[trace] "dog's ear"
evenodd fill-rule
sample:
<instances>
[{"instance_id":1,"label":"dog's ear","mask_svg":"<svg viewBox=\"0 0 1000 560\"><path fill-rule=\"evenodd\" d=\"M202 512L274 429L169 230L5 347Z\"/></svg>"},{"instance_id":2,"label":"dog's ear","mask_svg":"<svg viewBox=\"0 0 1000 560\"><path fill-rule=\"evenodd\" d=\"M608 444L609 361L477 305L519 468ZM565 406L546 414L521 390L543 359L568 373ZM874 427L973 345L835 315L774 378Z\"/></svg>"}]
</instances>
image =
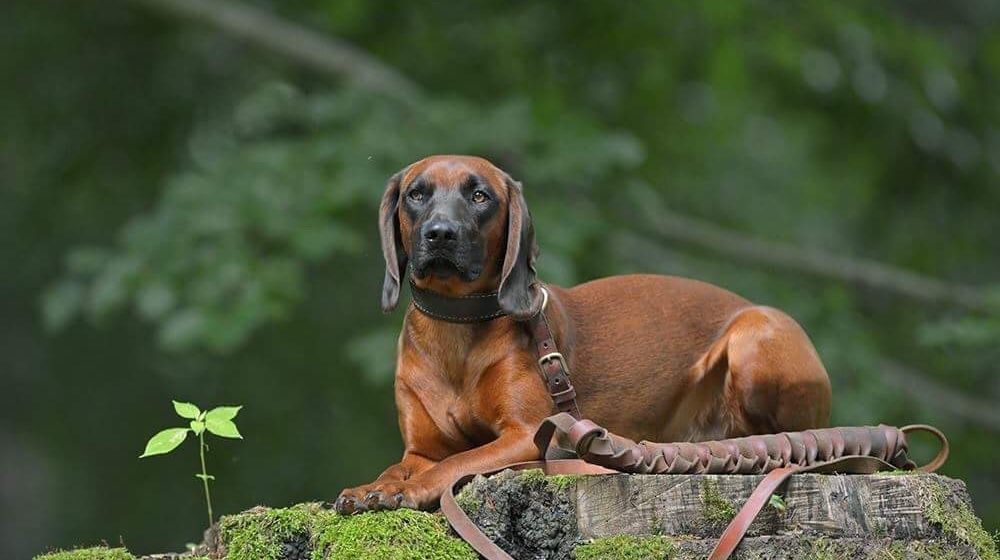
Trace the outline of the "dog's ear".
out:
<instances>
[{"instance_id":1,"label":"dog's ear","mask_svg":"<svg viewBox=\"0 0 1000 560\"><path fill-rule=\"evenodd\" d=\"M535 262L538 252L533 225L520 184L509 177L505 177L508 191L508 222L505 258L502 267L498 298L500 306L504 312L516 319L523 320L532 317L536 310L534 309L531 288L536 278Z\"/></svg>"},{"instance_id":2,"label":"dog's ear","mask_svg":"<svg viewBox=\"0 0 1000 560\"><path fill-rule=\"evenodd\" d=\"M399 298L401 281L407 265L407 256L402 245L398 216L398 211L400 183L405 170L397 173L391 177L386 186L379 209L379 228L382 248L386 266L381 304L383 312L388 313L396 307Z\"/></svg>"}]
</instances>

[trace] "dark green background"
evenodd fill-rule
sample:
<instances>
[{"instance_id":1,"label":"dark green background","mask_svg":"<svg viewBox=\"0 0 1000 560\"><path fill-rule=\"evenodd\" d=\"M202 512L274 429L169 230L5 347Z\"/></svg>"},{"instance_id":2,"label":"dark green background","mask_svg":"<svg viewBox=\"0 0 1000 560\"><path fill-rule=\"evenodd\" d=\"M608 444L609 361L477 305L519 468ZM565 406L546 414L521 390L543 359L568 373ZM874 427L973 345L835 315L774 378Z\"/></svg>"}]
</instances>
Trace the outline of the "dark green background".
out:
<instances>
[{"instance_id":1,"label":"dark green background","mask_svg":"<svg viewBox=\"0 0 1000 560\"><path fill-rule=\"evenodd\" d=\"M390 389L393 342L402 315L377 311L382 272L373 218L384 181L395 169L432 152L467 152L492 157L524 182L541 241L543 278L565 285L626 271L672 273L708 280L790 313L809 331L832 376L836 424L933 422L950 434L955 450L943 473L965 479L988 529L1000 527L997 414L1000 325L996 306L976 311L724 256L699 245L657 236L650 203L727 228L737 235L886 263L952 282L979 286L996 303L1000 273L1000 10L993 2L845 2L800 4L761 2L396 2L296 0L252 3L287 19L351 42L397 70L424 93L412 104L357 88L193 22L164 17L131 1L14 0L0 5L0 264L0 508L0 557L24 558L50 547L122 541L136 552L174 551L199 538L204 525L195 446L189 443L170 456L137 460L147 436L176 422L169 400L246 405L237 420L245 441L213 441L208 458L219 513L333 497L343 486L368 481L401 453ZM943 405L934 387L905 398L882 374L887 359L960 396L959 405Z\"/></svg>"}]
</instances>

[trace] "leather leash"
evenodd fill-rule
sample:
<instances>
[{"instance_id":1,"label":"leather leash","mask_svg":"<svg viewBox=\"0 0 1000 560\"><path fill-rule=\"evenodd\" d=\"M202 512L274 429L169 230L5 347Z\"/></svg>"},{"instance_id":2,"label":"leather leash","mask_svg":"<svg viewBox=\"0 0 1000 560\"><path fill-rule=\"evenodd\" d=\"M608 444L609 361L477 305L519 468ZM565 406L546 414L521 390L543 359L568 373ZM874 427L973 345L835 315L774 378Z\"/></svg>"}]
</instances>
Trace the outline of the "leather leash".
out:
<instances>
[{"instance_id":1,"label":"leather leash","mask_svg":"<svg viewBox=\"0 0 1000 560\"><path fill-rule=\"evenodd\" d=\"M538 358L538 364L549 393L560 413L569 413L575 418L580 418L580 413L576 399L576 392L571 382L569 369L565 357L559 351L545 313L550 298L548 289L541 285L536 284L542 295L542 303L535 315L527 321L532 338L535 344Z\"/></svg>"},{"instance_id":2,"label":"leather leash","mask_svg":"<svg viewBox=\"0 0 1000 560\"><path fill-rule=\"evenodd\" d=\"M767 473L723 532L708 560L726 560L732 555L754 520L773 494L795 473L812 473L868 474L888 470L914 470L920 472L933 472L946 462L949 444L942 432L928 425L913 425L897 428L886 426L855 428L835 428L741 438L713 442L661 444L646 442L639 443L612 434L589 420L577 420L567 414L558 414L545 420L533 439L543 457L549 453L553 438L562 446L570 446L583 460L554 460L520 463L481 474L488 476L506 470L542 469L545 474L614 474L623 472L666 473ZM485 535L456 503L455 494L477 475L467 475L450 485L441 497L441 510L457 533L487 560L513 560L511 556ZM906 434L919 431L930 432L942 445L937 455L929 464L917 467L906 455ZM689 454L693 461L686 460L685 454Z\"/></svg>"}]
</instances>

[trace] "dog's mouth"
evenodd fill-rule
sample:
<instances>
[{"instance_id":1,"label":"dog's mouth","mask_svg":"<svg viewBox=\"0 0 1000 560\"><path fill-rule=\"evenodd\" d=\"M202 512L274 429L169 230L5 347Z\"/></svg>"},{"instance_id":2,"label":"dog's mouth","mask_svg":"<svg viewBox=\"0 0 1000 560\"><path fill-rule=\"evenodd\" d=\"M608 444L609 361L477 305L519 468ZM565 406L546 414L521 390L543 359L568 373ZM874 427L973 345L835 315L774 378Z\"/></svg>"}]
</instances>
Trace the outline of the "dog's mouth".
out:
<instances>
[{"instance_id":1,"label":"dog's mouth","mask_svg":"<svg viewBox=\"0 0 1000 560\"><path fill-rule=\"evenodd\" d=\"M472 281L478 279L482 272L482 268L479 264L464 262L452 255L444 254L432 254L414 260L412 271L416 278L421 279L431 276L439 278L457 277L465 281Z\"/></svg>"}]
</instances>

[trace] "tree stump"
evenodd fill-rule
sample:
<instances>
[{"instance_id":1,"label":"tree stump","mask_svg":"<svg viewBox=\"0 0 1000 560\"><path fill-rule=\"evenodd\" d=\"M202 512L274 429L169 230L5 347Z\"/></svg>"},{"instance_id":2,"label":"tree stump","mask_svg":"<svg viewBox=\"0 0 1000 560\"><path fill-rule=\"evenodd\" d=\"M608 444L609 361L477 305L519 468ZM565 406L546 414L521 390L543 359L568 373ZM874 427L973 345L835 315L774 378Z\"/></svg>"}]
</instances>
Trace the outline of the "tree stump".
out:
<instances>
[{"instance_id":1,"label":"tree stump","mask_svg":"<svg viewBox=\"0 0 1000 560\"><path fill-rule=\"evenodd\" d=\"M460 505L488 535L516 558L601 558L613 553L623 558L705 558L722 531L754 489L763 476L719 475L640 475L546 476L537 471L506 471L490 478L478 477L458 495ZM793 476L752 525L735 557L751 559L834 558L972 558L997 559L996 545L974 514L964 482L937 475L925 474L830 475L804 474Z\"/></svg>"},{"instance_id":2,"label":"tree stump","mask_svg":"<svg viewBox=\"0 0 1000 560\"><path fill-rule=\"evenodd\" d=\"M459 493L458 502L486 534L517 559L635 560L704 559L713 548L719 535L763 477L732 475L637 475L545 476L540 470L508 471L489 477L477 477ZM936 475L826 475L796 474L757 518L734 557L749 560L794 559L822 560L849 559L893 560L968 559L999 560L996 545L974 514L963 482ZM475 560L475 551L451 532L441 514L402 510L342 517L317 502L280 509L261 507L223 517L217 527L205 533L205 542L192 553L146 556L143 560L353 560L357 558ZM102 547L39 556L39 560L135 560L127 550Z\"/></svg>"}]
</instances>

